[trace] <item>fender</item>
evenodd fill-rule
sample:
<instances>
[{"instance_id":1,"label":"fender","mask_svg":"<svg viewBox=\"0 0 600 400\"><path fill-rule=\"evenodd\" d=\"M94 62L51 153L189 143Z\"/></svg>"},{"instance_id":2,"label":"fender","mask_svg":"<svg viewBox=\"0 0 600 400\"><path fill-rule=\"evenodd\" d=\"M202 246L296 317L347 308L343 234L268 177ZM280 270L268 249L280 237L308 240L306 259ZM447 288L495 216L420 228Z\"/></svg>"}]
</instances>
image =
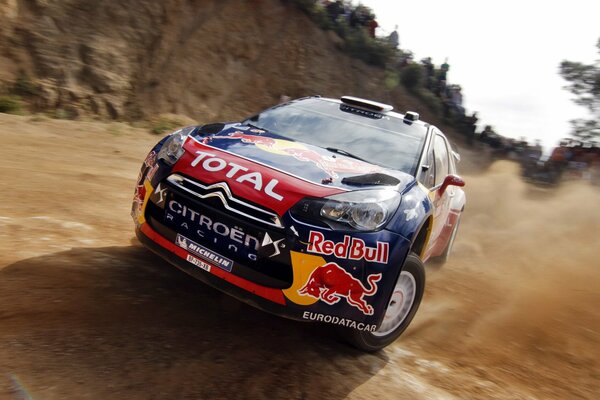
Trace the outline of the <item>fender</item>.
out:
<instances>
[{"instance_id":1,"label":"fender","mask_svg":"<svg viewBox=\"0 0 600 400\"><path fill-rule=\"evenodd\" d=\"M398 233L412 243L414 242L419 232L433 212L433 206L431 201L428 196L428 190L416 182L402 194L402 199L399 208L388 225L388 229Z\"/></svg>"}]
</instances>

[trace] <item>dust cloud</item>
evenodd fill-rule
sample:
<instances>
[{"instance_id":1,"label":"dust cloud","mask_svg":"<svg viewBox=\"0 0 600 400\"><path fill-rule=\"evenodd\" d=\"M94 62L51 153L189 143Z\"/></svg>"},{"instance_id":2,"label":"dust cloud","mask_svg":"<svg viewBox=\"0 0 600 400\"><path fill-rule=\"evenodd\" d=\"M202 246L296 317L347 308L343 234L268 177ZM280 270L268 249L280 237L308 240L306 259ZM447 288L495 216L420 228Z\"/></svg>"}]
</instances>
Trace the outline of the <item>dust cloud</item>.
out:
<instances>
[{"instance_id":1,"label":"dust cloud","mask_svg":"<svg viewBox=\"0 0 600 400\"><path fill-rule=\"evenodd\" d=\"M488 321L514 325L513 330L529 332L533 328L542 328L541 334L558 339L566 339L554 335L558 326L571 327L572 333L589 334L596 333L591 330L600 326L584 325L584 322L599 322L600 304L600 213L597 207L600 203L600 193L597 189L579 182L566 185L555 191L536 188L522 182L518 177L515 164L499 163L485 176L471 179L469 211L473 218L465 218L462 240L480 244L478 258L495 281L501 284L498 288L507 301Z\"/></svg>"},{"instance_id":2,"label":"dust cloud","mask_svg":"<svg viewBox=\"0 0 600 400\"><path fill-rule=\"evenodd\" d=\"M157 138L125 125L55 120L32 121L28 117L0 115L3 144L0 148L0 161L6 190L0 192L0 399L9 398L241 398L372 399L596 399L600 389L600 263L597 257L600 246L600 189L573 181L556 188L537 188L521 182L517 165L500 161L480 175L466 175L467 206L452 257L444 268L427 270L426 293L416 317L401 338L378 354L364 354L336 341L327 327L288 321L249 307L192 279L141 247L133 237L129 206L140 163Z\"/></svg>"},{"instance_id":3,"label":"dust cloud","mask_svg":"<svg viewBox=\"0 0 600 400\"><path fill-rule=\"evenodd\" d=\"M600 262L598 258L600 246L600 189L581 182L569 182L558 188L539 188L520 181L518 165L507 162L497 162L483 175L467 177L467 205L452 259L439 273L430 273L432 304L423 303L426 321L417 329L427 345L436 347L458 367L467 366L473 374L504 386L508 380L530 387L530 392L550 398L587 397L600 391L598 364L600 357Z\"/></svg>"}]
</instances>

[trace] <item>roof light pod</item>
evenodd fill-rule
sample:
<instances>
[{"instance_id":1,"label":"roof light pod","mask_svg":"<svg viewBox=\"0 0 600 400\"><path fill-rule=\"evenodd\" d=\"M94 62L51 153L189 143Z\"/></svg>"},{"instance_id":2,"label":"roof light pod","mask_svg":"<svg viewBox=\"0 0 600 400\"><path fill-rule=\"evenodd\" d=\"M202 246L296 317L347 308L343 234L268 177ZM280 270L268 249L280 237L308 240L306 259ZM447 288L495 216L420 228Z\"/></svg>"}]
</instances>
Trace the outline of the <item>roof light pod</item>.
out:
<instances>
[{"instance_id":1,"label":"roof light pod","mask_svg":"<svg viewBox=\"0 0 600 400\"><path fill-rule=\"evenodd\" d=\"M407 121L412 121L410 122L418 121L420 117L419 113L411 111L407 111L404 116L404 120Z\"/></svg>"},{"instance_id":2,"label":"roof light pod","mask_svg":"<svg viewBox=\"0 0 600 400\"><path fill-rule=\"evenodd\" d=\"M374 111L381 112L387 112L393 110L393 106L391 105L381 103L365 99L355 97L351 96L343 96L340 100L344 103L351 106L358 107Z\"/></svg>"}]
</instances>

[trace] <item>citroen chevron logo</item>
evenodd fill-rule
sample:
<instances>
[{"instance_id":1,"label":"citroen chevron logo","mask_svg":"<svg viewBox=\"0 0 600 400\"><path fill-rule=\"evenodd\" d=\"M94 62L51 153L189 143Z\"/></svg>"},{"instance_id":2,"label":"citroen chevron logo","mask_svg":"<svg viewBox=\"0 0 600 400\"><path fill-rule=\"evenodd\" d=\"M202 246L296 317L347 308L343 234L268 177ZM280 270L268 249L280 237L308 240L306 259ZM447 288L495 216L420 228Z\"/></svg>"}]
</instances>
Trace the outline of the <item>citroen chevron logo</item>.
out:
<instances>
[{"instance_id":1,"label":"citroen chevron logo","mask_svg":"<svg viewBox=\"0 0 600 400\"><path fill-rule=\"evenodd\" d=\"M172 174L167 180L181 189L199 198L204 199L215 197L219 199L227 210L244 216L253 220L262 222L272 226L281 227L281 222L277 214L265 210L234 197L227 183L221 182L209 185L204 185L176 174ZM234 205L236 204L264 215L266 217L258 217L247 212L241 210ZM200 189L200 192L196 190L191 189L190 184Z\"/></svg>"},{"instance_id":2,"label":"citroen chevron logo","mask_svg":"<svg viewBox=\"0 0 600 400\"><path fill-rule=\"evenodd\" d=\"M283 238L275 241L274 242L268 233L269 232L266 232L262 242L261 245L263 248L267 246L272 245L274 248L273 254L269 255L269 259L280 254L279 243L283 241L284 240Z\"/></svg>"}]
</instances>

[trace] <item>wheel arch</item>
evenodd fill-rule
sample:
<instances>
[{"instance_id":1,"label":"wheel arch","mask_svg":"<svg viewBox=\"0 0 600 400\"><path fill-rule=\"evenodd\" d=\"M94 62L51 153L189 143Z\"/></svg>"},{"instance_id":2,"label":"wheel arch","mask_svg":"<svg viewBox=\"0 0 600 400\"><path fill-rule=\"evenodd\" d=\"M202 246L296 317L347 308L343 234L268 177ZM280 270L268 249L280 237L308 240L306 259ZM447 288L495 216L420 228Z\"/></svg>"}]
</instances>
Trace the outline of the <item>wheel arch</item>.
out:
<instances>
[{"instance_id":1,"label":"wheel arch","mask_svg":"<svg viewBox=\"0 0 600 400\"><path fill-rule=\"evenodd\" d=\"M433 223L433 217L429 214L417 231L418 232L413 238L411 245L410 251L416 254L422 259L427 248L427 244L429 240L432 229Z\"/></svg>"}]
</instances>

